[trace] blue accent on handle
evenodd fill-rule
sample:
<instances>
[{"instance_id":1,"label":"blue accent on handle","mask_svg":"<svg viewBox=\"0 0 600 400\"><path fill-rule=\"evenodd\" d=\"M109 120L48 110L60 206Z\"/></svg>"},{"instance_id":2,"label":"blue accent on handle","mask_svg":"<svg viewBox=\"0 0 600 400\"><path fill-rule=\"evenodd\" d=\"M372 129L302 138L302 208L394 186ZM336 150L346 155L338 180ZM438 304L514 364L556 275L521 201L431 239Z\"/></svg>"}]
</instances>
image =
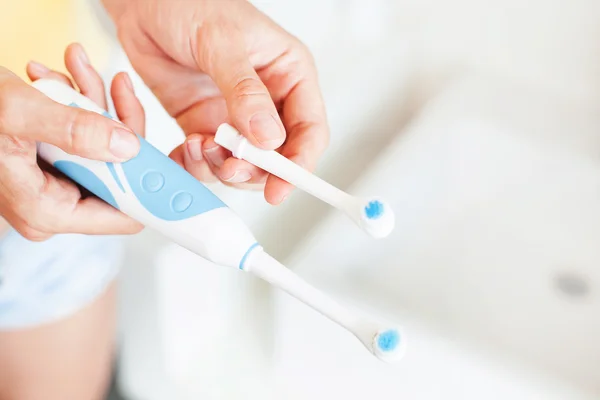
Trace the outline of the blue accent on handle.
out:
<instances>
[{"instance_id":1,"label":"blue accent on handle","mask_svg":"<svg viewBox=\"0 0 600 400\"><path fill-rule=\"evenodd\" d=\"M259 243L256 243L249 247L249 248L244 255L241 260L239 264L239 268L240 270L244 270L245 265L244 265L249 255L255 248L259 246Z\"/></svg>"},{"instance_id":2,"label":"blue accent on handle","mask_svg":"<svg viewBox=\"0 0 600 400\"><path fill-rule=\"evenodd\" d=\"M171 206L172 210L179 213L183 212L189 208L193 201L192 195L186 192L178 192L171 200Z\"/></svg>"},{"instance_id":3,"label":"blue accent on handle","mask_svg":"<svg viewBox=\"0 0 600 400\"><path fill-rule=\"evenodd\" d=\"M118 209L118 206L113 196L108 188L101 179L97 177L94 173L79 164L69 161L58 161L53 164L57 169L74 181L80 184L112 206Z\"/></svg>"},{"instance_id":4,"label":"blue accent on handle","mask_svg":"<svg viewBox=\"0 0 600 400\"><path fill-rule=\"evenodd\" d=\"M141 147L137 156L129 161L120 164L134 195L147 210L155 216L161 219L171 221L183 220L226 205L200 182L181 167L138 135ZM90 171L72 162L61 166L69 171L66 175L109 203L117 208L116 201L105 184ZM111 174L124 193L124 188L112 163L106 163ZM113 118L108 112L103 112L104 117ZM61 169L57 164L66 162L62 161L55 163L56 168ZM70 103L72 107L80 107L75 103Z\"/></svg>"},{"instance_id":5,"label":"blue accent on handle","mask_svg":"<svg viewBox=\"0 0 600 400\"><path fill-rule=\"evenodd\" d=\"M106 162L107 166L111 174L121 190L121 191L125 193L125 190L117 174L116 169L113 163L109 162Z\"/></svg>"},{"instance_id":6,"label":"blue accent on handle","mask_svg":"<svg viewBox=\"0 0 600 400\"><path fill-rule=\"evenodd\" d=\"M147 210L157 217L169 221L183 220L217 208L225 207L224 203L195 178L176 163L151 145L138 135L141 145L139 154L134 158L121 164L122 169L133 192L137 198Z\"/></svg>"},{"instance_id":7,"label":"blue accent on handle","mask_svg":"<svg viewBox=\"0 0 600 400\"><path fill-rule=\"evenodd\" d=\"M368 219L377 219L383 215L384 211L384 205L380 201L374 200L375 201L370 201L366 207L364 209L366 215Z\"/></svg>"},{"instance_id":8,"label":"blue accent on handle","mask_svg":"<svg viewBox=\"0 0 600 400\"><path fill-rule=\"evenodd\" d=\"M151 171L147 173L142 177L142 186L146 191L151 192L156 192L160 190L164 186L165 180L163 175L155 171Z\"/></svg>"},{"instance_id":9,"label":"blue accent on handle","mask_svg":"<svg viewBox=\"0 0 600 400\"><path fill-rule=\"evenodd\" d=\"M394 329L388 330L379 334L377 340L377 345L382 351L387 352L393 351L397 347L400 342L400 336L398 331Z\"/></svg>"}]
</instances>

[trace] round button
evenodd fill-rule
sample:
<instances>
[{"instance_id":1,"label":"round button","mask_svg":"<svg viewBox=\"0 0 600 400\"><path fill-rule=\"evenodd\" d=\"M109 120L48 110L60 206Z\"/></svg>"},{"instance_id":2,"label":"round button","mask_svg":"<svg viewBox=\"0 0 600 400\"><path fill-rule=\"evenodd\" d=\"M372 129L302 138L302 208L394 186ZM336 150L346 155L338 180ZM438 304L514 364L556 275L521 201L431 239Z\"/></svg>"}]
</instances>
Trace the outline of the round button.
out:
<instances>
[{"instance_id":1,"label":"round button","mask_svg":"<svg viewBox=\"0 0 600 400\"><path fill-rule=\"evenodd\" d=\"M142 186L145 191L153 193L161 190L164 185L165 181L163 175L158 172L153 171L145 174L142 179Z\"/></svg>"},{"instance_id":2,"label":"round button","mask_svg":"<svg viewBox=\"0 0 600 400\"><path fill-rule=\"evenodd\" d=\"M188 209L192 203L193 199L192 195L186 192L180 192L173 197L171 201L171 207L174 211L179 213L184 211Z\"/></svg>"}]
</instances>

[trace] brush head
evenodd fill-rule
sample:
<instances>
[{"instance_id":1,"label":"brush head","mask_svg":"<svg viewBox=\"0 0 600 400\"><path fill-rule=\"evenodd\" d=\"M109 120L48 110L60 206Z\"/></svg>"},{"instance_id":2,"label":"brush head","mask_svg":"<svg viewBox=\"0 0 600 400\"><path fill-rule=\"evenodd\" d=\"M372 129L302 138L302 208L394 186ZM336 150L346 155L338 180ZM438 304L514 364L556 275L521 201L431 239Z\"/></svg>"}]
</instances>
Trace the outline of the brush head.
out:
<instances>
[{"instance_id":1,"label":"brush head","mask_svg":"<svg viewBox=\"0 0 600 400\"><path fill-rule=\"evenodd\" d=\"M391 324L378 319L374 319L370 316L363 315L355 325L350 329L354 334L371 353L380 360L389 363L393 363L399 361L404 356L406 348L406 338L401 331L395 324Z\"/></svg>"},{"instance_id":2,"label":"brush head","mask_svg":"<svg viewBox=\"0 0 600 400\"><path fill-rule=\"evenodd\" d=\"M369 198L360 205L360 224L364 231L373 237L378 238L383 238L389 235L393 231L395 223L395 216L389 204L382 199L378 198Z\"/></svg>"},{"instance_id":3,"label":"brush head","mask_svg":"<svg viewBox=\"0 0 600 400\"><path fill-rule=\"evenodd\" d=\"M387 362L395 362L402 358L405 352L406 345L405 344L405 340L398 328L386 328L377 331L372 340L372 351L375 356L381 360Z\"/></svg>"}]
</instances>

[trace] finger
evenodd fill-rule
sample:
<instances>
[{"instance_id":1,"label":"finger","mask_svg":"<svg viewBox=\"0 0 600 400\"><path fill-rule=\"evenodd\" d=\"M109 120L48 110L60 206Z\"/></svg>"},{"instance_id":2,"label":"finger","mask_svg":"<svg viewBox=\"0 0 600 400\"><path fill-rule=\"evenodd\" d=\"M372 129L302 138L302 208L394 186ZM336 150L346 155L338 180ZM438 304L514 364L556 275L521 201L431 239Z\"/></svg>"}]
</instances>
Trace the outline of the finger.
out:
<instances>
[{"instance_id":1,"label":"finger","mask_svg":"<svg viewBox=\"0 0 600 400\"><path fill-rule=\"evenodd\" d=\"M131 35L123 35L121 42L134 67L141 77L169 114L176 119L178 123L186 134L198 133L204 135L210 134L214 135L219 125L224 122L227 116L227 108L221 92L210 76L196 68L192 68L180 64L164 54L149 37L144 35L132 41Z\"/></svg>"},{"instance_id":2,"label":"finger","mask_svg":"<svg viewBox=\"0 0 600 400\"><path fill-rule=\"evenodd\" d=\"M211 170L203 155L202 150L203 136L196 134L192 134L186 138L186 141L171 153L171 158L178 158L177 162L193 176L197 179L203 182L215 182L217 179Z\"/></svg>"},{"instance_id":3,"label":"finger","mask_svg":"<svg viewBox=\"0 0 600 400\"><path fill-rule=\"evenodd\" d=\"M67 178L55 176L51 173L44 171L45 181L41 198L38 204L38 212L33 215L29 223L30 226L42 232L59 233L104 234L126 234L137 233L142 229L142 225L119 211L97 197L93 196L82 199L81 193L75 184Z\"/></svg>"},{"instance_id":4,"label":"finger","mask_svg":"<svg viewBox=\"0 0 600 400\"><path fill-rule=\"evenodd\" d=\"M65 75L59 72L51 70L44 65L33 61L30 61L27 65L26 70L28 77L33 81L44 78L48 79L52 79L56 80L73 88L74 87L70 79Z\"/></svg>"},{"instance_id":5,"label":"finger","mask_svg":"<svg viewBox=\"0 0 600 400\"><path fill-rule=\"evenodd\" d=\"M201 100L195 103L190 107L180 113L175 115L176 121L185 133L197 133L205 135L214 135L218 127L226 121L228 114L225 100L221 97L214 97Z\"/></svg>"},{"instance_id":6,"label":"finger","mask_svg":"<svg viewBox=\"0 0 600 400\"><path fill-rule=\"evenodd\" d=\"M304 126L305 130L296 133L294 137L290 137L290 141L285 144L281 151L281 154L311 173L315 170L317 163L319 154L322 154L320 147L322 145L320 141L314 142L313 138L318 137L310 132L310 128ZM268 203L275 205L282 204L294 189L293 185L281 179L274 175L269 175L265 185L265 198Z\"/></svg>"},{"instance_id":7,"label":"finger","mask_svg":"<svg viewBox=\"0 0 600 400\"><path fill-rule=\"evenodd\" d=\"M4 74L0 72L0 84L4 89L0 94L0 132L22 138L52 144L71 154L104 161L122 162L134 157L139 151L140 142L130 129L116 121L111 120L93 112L56 103L34 88L26 84L15 76Z\"/></svg>"},{"instance_id":8,"label":"finger","mask_svg":"<svg viewBox=\"0 0 600 400\"><path fill-rule=\"evenodd\" d=\"M318 160L329 144L329 129L326 116L324 103L322 99L316 78L307 78L298 82L284 100L283 113L284 122L288 132L288 139L282 153L286 156L299 156L304 160L306 168L313 169L316 165Z\"/></svg>"},{"instance_id":9,"label":"finger","mask_svg":"<svg viewBox=\"0 0 600 400\"><path fill-rule=\"evenodd\" d=\"M96 197L92 197L82 200L80 192L76 185L67 179L57 177L46 171L31 169L22 172L29 178L24 182L15 181L10 184L11 190L18 189L9 193L14 203L11 208L3 208L2 214L17 231L27 239L37 241L45 240L55 233L114 234L124 234L138 232L141 228L140 224L126 216Z\"/></svg>"},{"instance_id":10,"label":"finger","mask_svg":"<svg viewBox=\"0 0 600 400\"><path fill-rule=\"evenodd\" d=\"M90 64L89 59L82 46L77 43L73 43L66 49L64 58L67 69L73 77L82 94L89 98L102 108L106 110L107 106L104 83L102 79L95 69Z\"/></svg>"},{"instance_id":11,"label":"finger","mask_svg":"<svg viewBox=\"0 0 600 400\"><path fill-rule=\"evenodd\" d=\"M268 173L261 169L245 161L232 157L228 157L219 170L219 179L225 182L236 185L243 183L248 183L255 184L264 183L267 177Z\"/></svg>"},{"instance_id":12,"label":"finger","mask_svg":"<svg viewBox=\"0 0 600 400\"><path fill-rule=\"evenodd\" d=\"M62 232L67 233L78 233L94 235L115 234L134 234L139 232L143 229L143 225L114 208L110 206L99 198L94 197L90 197L79 201L66 220L69 222L62 226Z\"/></svg>"},{"instance_id":13,"label":"finger","mask_svg":"<svg viewBox=\"0 0 600 400\"><path fill-rule=\"evenodd\" d=\"M184 144L178 146L174 149L173 149L169 155L170 158L174 161L180 166L185 169L184 158L184 153L185 149Z\"/></svg>"},{"instance_id":14,"label":"finger","mask_svg":"<svg viewBox=\"0 0 600 400\"><path fill-rule=\"evenodd\" d=\"M111 96L114 103L117 115L121 121L132 129L137 133L143 136L145 135L145 112L140 102L134 92L132 81L126 72L121 72L114 77L111 87Z\"/></svg>"},{"instance_id":15,"label":"finger","mask_svg":"<svg viewBox=\"0 0 600 400\"><path fill-rule=\"evenodd\" d=\"M276 108L268 91L251 64L244 46L245 40L235 29L226 29L226 27L219 27L198 38L199 46L198 53L203 55L201 69L206 70L223 94L226 101L230 119L235 127L256 146L270 150L278 148L285 141L285 131Z\"/></svg>"},{"instance_id":16,"label":"finger","mask_svg":"<svg viewBox=\"0 0 600 400\"><path fill-rule=\"evenodd\" d=\"M12 228L16 230L21 236L30 241L37 242L41 242L49 239L54 235L48 232L44 232L31 227L25 220L18 218L14 218L5 217L6 221L10 224Z\"/></svg>"},{"instance_id":17,"label":"finger","mask_svg":"<svg viewBox=\"0 0 600 400\"><path fill-rule=\"evenodd\" d=\"M266 180L265 188L264 192L265 200L269 203L273 205L278 205L284 202L289 196L294 189L294 186L288 182L274 175L269 174ZM298 156L294 157L289 157L289 159L300 166L304 167L303 162Z\"/></svg>"},{"instance_id":18,"label":"finger","mask_svg":"<svg viewBox=\"0 0 600 400\"><path fill-rule=\"evenodd\" d=\"M281 150L281 154L299 164L312 173L315 169L319 159L329 144L329 130L325 113L325 109L316 78L307 78L298 82L285 99L283 109L284 120L288 133L288 139ZM279 204L287 198L293 189L292 185L274 176L269 176L265 188L265 199L272 204Z\"/></svg>"},{"instance_id":19,"label":"finger","mask_svg":"<svg viewBox=\"0 0 600 400\"><path fill-rule=\"evenodd\" d=\"M227 150L215 143L213 137L209 137L204 140L202 149L204 157L208 163L212 172L217 176L219 175L219 170L223 165L225 161L231 154Z\"/></svg>"}]
</instances>

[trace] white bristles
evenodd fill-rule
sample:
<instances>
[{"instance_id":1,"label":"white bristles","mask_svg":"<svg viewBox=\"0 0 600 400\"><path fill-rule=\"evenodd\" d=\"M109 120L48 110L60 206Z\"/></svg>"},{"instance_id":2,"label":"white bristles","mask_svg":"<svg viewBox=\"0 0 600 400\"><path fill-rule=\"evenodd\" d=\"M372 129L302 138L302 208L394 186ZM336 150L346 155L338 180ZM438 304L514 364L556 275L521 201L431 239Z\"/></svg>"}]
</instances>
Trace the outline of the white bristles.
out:
<instances>
[{"instance_id":1,"label":"white bristles","mask_svg":"<svg viewBox=\"0 0 600 400\"><path fill-rule=\"evenodd\" d=\"M405 347L405 340L400 330L394 326L383 324L368 317L352 311L337 302L303 280L268 254L264 252L262 248L258 247L250 253L245 269L296 298L344 328L356 336L371 353L381 360L388 362L398 361L403 356Z\"/></svg>"},{"instance_id":2,"label":"white bristles","mask_svg":"<svg viewBox=\"0 0 600 400\"><path fill-rule=\"evenodd\" d=\"M395 221L393 212L389 204L380 199L364 199L353 196L337 188L304 169L275 151L268 151L257 148L250 143L234 128L227 124L223 124L218 128L215 138L216 143L231 151L234 157L245 160L309 193L336 208L344 212L360 227L370 235L376 238L383 238L390 234L394 227Z\"/></svg>"}]
</instances>

